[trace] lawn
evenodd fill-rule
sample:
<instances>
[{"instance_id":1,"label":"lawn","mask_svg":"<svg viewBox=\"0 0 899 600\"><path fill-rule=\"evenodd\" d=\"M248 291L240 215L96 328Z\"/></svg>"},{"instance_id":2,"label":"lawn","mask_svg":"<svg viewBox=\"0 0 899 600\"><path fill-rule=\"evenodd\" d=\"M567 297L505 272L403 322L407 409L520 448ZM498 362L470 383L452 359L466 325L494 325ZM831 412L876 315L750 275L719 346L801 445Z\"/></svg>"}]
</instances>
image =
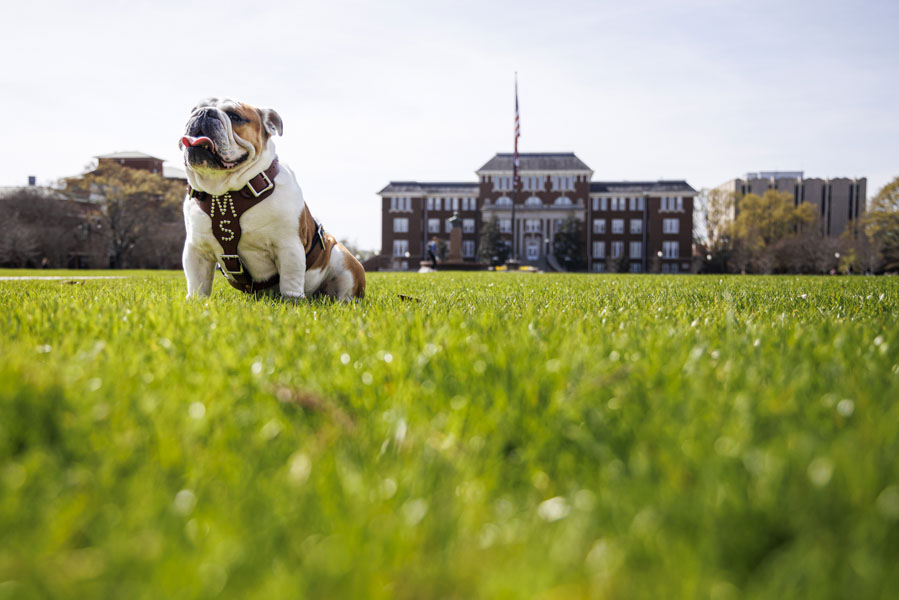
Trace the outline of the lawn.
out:
<instances>
[{"instance_id":1,"label":"lawn","mask_svg":"<svg viewBox=\"0 0 899 600\"><path fill-rule=\"evenodd\" d=\"M894 598L899 580L899 278L540 275L510 273L370 274L366 300L348 306L319 301L297 306L247 298L218 280L211 299L185 302L182 274L129 272L124 280L78 280L87 272L66 272L63 280L0 282L0 599L385 598Z\"/></svg>"}]
</instances>

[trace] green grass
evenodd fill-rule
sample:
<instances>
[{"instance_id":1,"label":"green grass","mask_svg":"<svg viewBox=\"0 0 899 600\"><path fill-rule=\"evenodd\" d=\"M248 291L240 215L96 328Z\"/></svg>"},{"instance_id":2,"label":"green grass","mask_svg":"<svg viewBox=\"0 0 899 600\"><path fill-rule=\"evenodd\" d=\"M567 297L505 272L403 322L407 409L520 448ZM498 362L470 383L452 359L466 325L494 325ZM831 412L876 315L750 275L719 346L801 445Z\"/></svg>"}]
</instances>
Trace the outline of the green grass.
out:
<instances>
[{"instance_id":1,"label":"green grass","mask_svg":"<svg viewBox=\"0 0 899 600\"><path fill-rule=\"evenodd\" d=\"M298 306L249 299L217 280L212 299L186 302L181 273L132 273L124 280L0 282L0 598L401 598L888 598L899 588L899 278L778 278L481 274L370 274L367 300L350 306L318 301Z\"/></svg>"}]
</instances>

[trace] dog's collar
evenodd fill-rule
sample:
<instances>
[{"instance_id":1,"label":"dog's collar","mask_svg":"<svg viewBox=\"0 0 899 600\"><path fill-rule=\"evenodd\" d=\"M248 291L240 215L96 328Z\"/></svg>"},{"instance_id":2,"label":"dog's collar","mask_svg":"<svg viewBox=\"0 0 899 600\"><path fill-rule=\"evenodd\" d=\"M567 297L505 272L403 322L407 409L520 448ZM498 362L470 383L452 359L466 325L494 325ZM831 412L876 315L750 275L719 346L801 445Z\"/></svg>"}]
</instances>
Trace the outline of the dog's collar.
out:
<instances>
[{"instance_id":1,"label":"dog's collar","mask_svg":"<svg viewBox=\"0 0 899 600\"><path fill-rule=\"evenodd\" d=\"M279 161L276 155L270 166L248 181L246 185L238 190L228 191L223 195L241 196L248 201L254 204L264 199L273 193L275 189L275 185L274 181L280 170ZM188 186L188 191L189 197L194 198L205 211L204 204L215 198L219 198L208 193L196 190Z\"/></svg>"}]
</instances>

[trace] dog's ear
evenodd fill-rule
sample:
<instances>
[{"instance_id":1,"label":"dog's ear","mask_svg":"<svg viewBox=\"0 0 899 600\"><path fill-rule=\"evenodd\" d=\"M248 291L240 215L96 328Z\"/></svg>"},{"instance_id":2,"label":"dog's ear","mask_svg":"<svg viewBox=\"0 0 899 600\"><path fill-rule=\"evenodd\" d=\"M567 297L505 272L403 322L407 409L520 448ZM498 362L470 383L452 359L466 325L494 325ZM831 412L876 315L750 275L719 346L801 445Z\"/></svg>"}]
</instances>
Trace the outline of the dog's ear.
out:
<instances>
[{"instance_id":1,"label":"dog's ear","mask_svg":"<svg viewBox=\"0 0 899 600\"><path fill-rule=\"evenodd\" d=\"M279 114L274 109L258 109L263 125L270 136L279 135L283 135L283 123Z\"/></svg>"}]
</instances>

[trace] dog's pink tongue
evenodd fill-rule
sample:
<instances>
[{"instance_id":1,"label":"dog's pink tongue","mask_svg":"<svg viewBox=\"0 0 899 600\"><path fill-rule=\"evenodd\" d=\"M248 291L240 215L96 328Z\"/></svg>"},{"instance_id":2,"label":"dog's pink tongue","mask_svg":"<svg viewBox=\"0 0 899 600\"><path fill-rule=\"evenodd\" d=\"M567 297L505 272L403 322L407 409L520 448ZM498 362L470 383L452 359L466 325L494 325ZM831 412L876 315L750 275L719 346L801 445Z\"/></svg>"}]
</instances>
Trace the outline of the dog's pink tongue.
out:
<instances>
[{"instance_id":1,"label":"dog's pink tongue","mask_svg":"<svg viewBox=\"0 0 899 600\"><path fill-rule=\"evenodd\" d=\"M188 136L182 136L181 142L185 147L204 146L210 150L214 150L214 144L211 139L205 136L198 137Z\"/></svg>"}]
</instances>

